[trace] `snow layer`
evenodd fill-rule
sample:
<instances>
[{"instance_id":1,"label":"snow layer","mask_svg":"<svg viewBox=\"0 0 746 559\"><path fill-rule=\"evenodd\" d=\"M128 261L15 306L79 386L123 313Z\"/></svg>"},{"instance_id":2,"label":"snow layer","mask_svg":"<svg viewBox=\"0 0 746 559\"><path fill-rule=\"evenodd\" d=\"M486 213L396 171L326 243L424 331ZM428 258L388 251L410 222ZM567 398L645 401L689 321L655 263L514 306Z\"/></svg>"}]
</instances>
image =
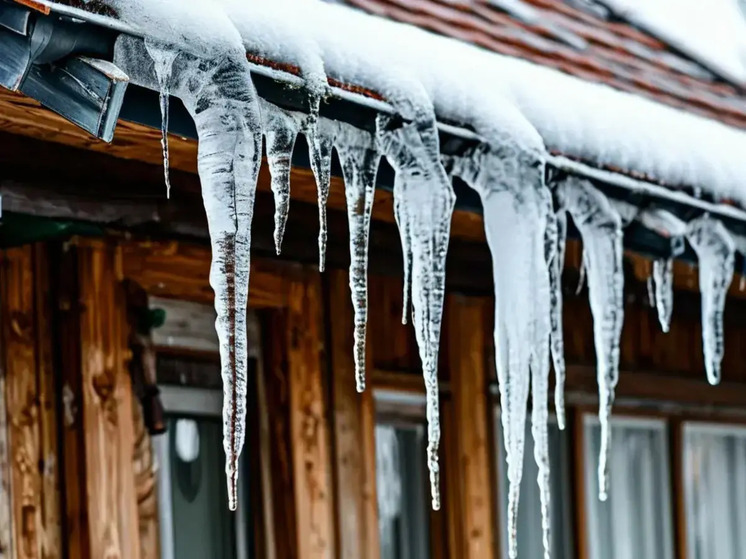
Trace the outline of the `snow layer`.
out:
<instances>
[{"instance_id":1,"label":"snow layer","mask_svg":"<svg viewBox=\"0 0 746 559\"><path fill-rule=\"evenodd\" d=\"M315 0L191 0L108 0L121 11L123 22L138 32L195 51L234 49L239 40L252 52L279 62L298 65L316 91L324 88L320 77L324 72L337 80L376 90L394 104L414 84L423 87L441 118L469 125L488 117L492 108L509 104L520 111L532 128L539 132L547 147L600 164L641 172L672 185L686 184L700 186L705 191L746 204L746 193L741 180L745 173L746 134L725 125L598 84L590 83L532 63L504 56L415 28ZM506 131L515 137L534 134L533 130L511 128Z\"/></svg>"},{"instance_id":2,"label":"snow layer","mask_svg":"<svg viewBox=\"0 0 746 559\"><path fill-rule=\"evenodd\" d=\"M606 0L605 4L620 16L644 28L661 39L700 62L717 74L739 84L746 83L746 17L740 0Z\"/></svg>"}]
</instances>

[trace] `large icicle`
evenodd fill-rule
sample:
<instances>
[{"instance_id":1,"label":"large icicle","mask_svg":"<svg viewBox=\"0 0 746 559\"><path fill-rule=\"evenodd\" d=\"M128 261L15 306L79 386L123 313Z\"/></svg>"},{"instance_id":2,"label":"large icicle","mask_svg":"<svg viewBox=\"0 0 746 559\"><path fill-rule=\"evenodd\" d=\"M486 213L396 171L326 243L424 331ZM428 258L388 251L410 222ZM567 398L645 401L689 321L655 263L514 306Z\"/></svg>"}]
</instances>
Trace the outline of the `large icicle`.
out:
<instances>
[{"instance_id":1,"label":"large icicle","mask_svg":"<svg viewBox=\"0 0 746 559\"><path fill-rule=\"evenodd\" d=\"M601 427L601 446L598 471L599 481L599 499L606 500L608 492L608 460L611 437L610 416L614 398L614 393L618 378L620 338L623 324L624 303L623 299L624 285L622 233L622 219L616 208L587 180L570 177L558 186L558 194L562 204L571 215L582 237L585 253L590 302L594 323L594 335L597 363L597 377L599 385L599 416Z\"/></svg>"},{"instance_id":2,"label":"large icicle","mask_svg":"<svg viewBox=\"0 0 746 559\"><path fill-rule=\"evenodd\" d=\"M165 183L166 187L167 198L170 198L170 192L171 188L169 168L170 162L168 137L169 123L169 113L170 83L173 64L179 53L178 49L173 49L165 48L157 43L146 39L145 43L148 53L152 59L154 64L154 68L159 85L159 102L162 120L161 123L161 141Z\"/></svg>"},{"instance_id":3,"label":"large icicle","mask_svg":"<svg viewBox=\"0 0 746 559\"><path fill-rule=\"evenodd\" d=\"M411 278L413 319L423 371L427 400L428 442L428 465L430 472L432 507L437 511L440 507L438 452L440 437L438 368L438 355L445 290L445 270L452 214L455 203L455 195L450 179L441 164L438 135L434 118L424 117L408 124L394 117L379 116L377 124L377 143L396 172L394 193L396 218L401 234L405 273L405 294Z\"/></svg>"},{"instance_id":4,"label":"large icicle","mask_svg":"<svg viewBox=\"0 0 746 559\"><path fill-rule=\"evenodd\" d=\"M728 288L731 284L734 272L734 259L735 245L733 239L721 222L706 215L689 223L687 239L697 254L699 261L699 277L702 311L702 329L705 364L708 381L714 385L720 382L720 367L724 352L723 316Z\"/></svg>"},{"instance_id":5,"label":"large icicle","mask_svg":"<svg viewBox=\"0 0 746 559\"><path fill-rule=\"evenodd\" d=\"M246 313L249 283L251 230L257 176L261 161L261 116L259 103L246 58L237 49L212 60L182 52L175 61L170 82L173 93L181 99L194 120L199 138L198 166L212 247L213 257L209 280L215 293L216 328L220 344L221 368L224 390L223 423L229 505L234 510L237 506L238 462L245 438L247 350L246 345ZM116 59L133 80L153 88L157 86L152 66L146 62L147 53L142 40L133 38L121 38L117 43ZM156 57L167 56L170 48L150 45Z\"/></svg>"},{"instance_id":6,"label":"large icicle","mask_svg":"<svg viewBox=\"0 0 746 559\"><path fill-rule=\"evenodd\" d=\"M339 130L335 140L335 144L342 166L344 177L350 240L350 265L349 278L354 314L355 327L354 336L354 351L356 386L359 393L365 390L366 337L368 306L368 289L367 272L370 223L375 193L375 182L381 155L377 150L372 135L366 132L344 124L339 124Z\"/></svg>"},{"instance_id":7,"label":"large icicle","mask_svg":"<svg viewBox=\"0 0 746 559\"><path fill-rule=\"evenodd\" d=\"M530 378L534 383L534 411L532 415L532 432L535 439L535 457L538 467L544 544L549 542L549 469L546 427L550 324L550 294L549 273L545 250L545 236L548 218L544 180L544 164L541 150L527 151L507 139L503 145L476 148L470 158L454 162L454 172L479 193L482 199L487 239L492 254L495 289L495 338L497 369L501 400L501 416L508 466L509 491L508 496L508 521L509 555L511 559L517 558L517 512L523 465L526 410Z\"/></svg>"},{"instance_id":8,"label":"large icicle","mask_svg":"<svg viewBox=\"0 0 746 559\"><path fill-rule=\"evenodd\" d=\"M655 303L660 324L663 332L669 332L673 308L673 259L658 259L653 262L653 272L652 276L654 285Z\"/></svg>"},{"instance_id":9,"label":"large icicle","mask_svg":"<svg viewBox=\"0 0 746 559\"><path fill-rule=\"evenodd\" d=\"M289 210L290 198L290 179L293 151L302 123L302 115L284 110L268 102L261 100L261 110L264 134L266 141L266 154L271 177L271 189L274 195L275 207L274 218L275 222L274 237L276 253L280 255Z\"/></svg>"},{"instance_id":10,"label":"large icicle","mask_svg":"<svg viewBox=\"0 0 746 559\"><path fill-rule=\"evenodd\" d=\"M551 352L555 375L555 410L559 429L564 431L566 424L564 390L566 374L564 355L564 344L562 314L563 303L562 286L562 273L564 266L567 220L564 210L556 214L550 198L548 208L546 244L546 256L549 269L550 291L550 302Z\"/></svg>"}]
</instances>

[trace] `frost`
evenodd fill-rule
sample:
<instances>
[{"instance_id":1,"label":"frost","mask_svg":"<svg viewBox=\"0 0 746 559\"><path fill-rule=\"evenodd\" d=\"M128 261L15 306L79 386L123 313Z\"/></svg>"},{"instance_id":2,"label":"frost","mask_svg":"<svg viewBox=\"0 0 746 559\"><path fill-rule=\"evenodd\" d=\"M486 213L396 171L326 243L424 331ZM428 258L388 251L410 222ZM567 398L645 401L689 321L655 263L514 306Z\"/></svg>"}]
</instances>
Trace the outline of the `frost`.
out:
<instances>
[{"instance_id":1,"label":"frost","mask_svg":"<svg viewBox=\"0 0 746 559\"><path fill-rule=\"evenodd\" d=\"M706 215L689 223L687 239L697 254L699 261L699 277L702 311L702 330L705 364L708 380L713 385L720 383L720 368L724 350L723 316L727 293L733 277L734 269L734 241L722 223Z\"/></svg>"},{"instance_id":2,"label":"frost","mask_svg":"<svg viewBox=\"0 0 746 559\"><path fill-rule=\"evenodd\" d=\"M413 319L423 370L427 401L428 441L428 465L430 472L432 506L436 511L440 508L438 452L440 437L438 369L438 351L445 292L445 269L452 214L455 202L455 193L440 160L438 133L433 115L431 119L426 118L410 123L402 123L399 119L380 116L377 123L377 138L379 146L396 172L394 193L396 217L402 240L405 275L405 295L411 278Z\"/></svg>"},{"instance_id":3,"label":"frost","mask_svg":"<svg viewBox=\"0 0 746 559\"><path fill-rule=\"evenodd\" d=\"M660 324L663 332L669 332L671 319L673 308L673 259L659 259L653 262L653 271L652 278L654 286L654 299Z\"/></svg>"},{"instance_id":4,"label":"frost","mask_svg":"<svg viewBox=\"0 0 746 559\"><path fill-rule=\"evenodd\" d=\"M354 314L354 351L356 386L359 393L365 390L366 337L368 306L368 285L367 276L369 233L375 190L375 182L381 155L376 149L374 139L369 133L347 125L340 124L335 144L342 166L344 177L350 240L350 267L349 278Z\"/></svg>"},{"instance_id":5,"label":"frost","mask_svg":"<svg viewBox=\"0 0 746 559\"><path fill-rule=\"evenodd\" d=\"M517 518L519 494L523 465L526 410L530 380L533 384L532 434L535 440L535 459L538 464L545 557L548 553L549 529L549 474L547 426L550 320L550 283L546 255L547 203L544 182L544 163L541 155L512 144L476 148L470 157L454 163L453 173L459 176L480 194L483 203L486 234L492 256L495 293L495 340L504 442L507 456L509 485L507 514L510 558L517 557Z\"/></svg>"},{"instance_id":6,"label":"frost","mask_svg":"<svg viewBox=\"0 0 746 559\"><path fill-rule=\"evenodd\" d=\"M175 49L163 48L163 46L146 39L145 44L147 50L153 61L156 74L159 84L159 103L161 114L161 141L164 171L164 177L168 199L170 195L171 186L169 172L169 145L168 141L169 119L169 103L171 74L174 61L180 52Z\"/></svg>"},{"instance_id":7,"label":"frost","mask_svg":"<svg viewBox=\"0 0 746 559\"><path fill-rule=\"evenodd\" d=\"M594 322L594 337L597 360L597 378L599 386L599 416L601 428L601 447L599 461L599 498L606 501L608 489L608 459L611 440L611 430L609 422L618 375L620 349L619 345L623 322L623 294L624 288L622 233L622 220L618 212L600 192L587 180L570 177L558 187L558 194L564 207L570 213L583 241L589 289L590 304Z\"/></svg>"},{"instance_id":8,"label":"frost","mask_svg":"<svg viewBox=\"0 0 746 559\"><path fill-rule=\"evenodd\" d=\"M290 198L290 180L293 150L301 127L302 115L284 110L268 102L261 100L261 109L263 128L266 141L266 154L271 177L271 189L273 193L275 204L275 219L274 237L276 253L280 255L289 210Z\"/></svg>"}]
</instances>

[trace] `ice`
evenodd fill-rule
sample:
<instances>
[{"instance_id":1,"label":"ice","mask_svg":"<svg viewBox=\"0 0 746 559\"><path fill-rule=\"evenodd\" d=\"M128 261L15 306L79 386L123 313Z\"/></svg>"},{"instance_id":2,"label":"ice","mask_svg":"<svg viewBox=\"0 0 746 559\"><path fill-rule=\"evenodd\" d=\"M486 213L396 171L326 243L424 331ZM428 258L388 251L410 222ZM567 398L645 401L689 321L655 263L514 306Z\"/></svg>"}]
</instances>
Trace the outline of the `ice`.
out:
<instances>
[{"instance_id":1,"label":"ice","mask_svg":"<svg viewBox=\"0 0 746 559\"><path fill-rule=\"evenodd\" d=\"M530 380L533 379L534 389L532 431L535 441L542 509L543 541L547 544L549 523L548 512L549 497L546 422L548 400L547 389L549 369L550 309L550 283L546 252L547 207L544 180L544 165L542 155L513 144L492 147L480 146L466 159L455 162L453 171L480 194L483 203L486 234L492 256L495 293L495 350L500 393L501 415L508 466L508 517L509 557L517 557L517 518L519 494L523 465L526 410Z\"/></svg>"},{"instance_id":2,"label":"ice","mask_svg":"<svg viewBox=\"0 0 746 559\"><path fill-rule=\"evenodd\" d=\"M233 511L237 506L238 462L245 438L247 349L246 344L246 314L249 284L251 229L257 176L261 160L261 125L260 108L247 63L243 57L224 56L217 59L206 59L182 53L175 62L172 78L172 91L181 99L194 120L199 138L198 166L211 241L213 258L210 274L210 283L215 293L216 327L220 344L221 365L224 390L223 422L229 504Z\"/></svg>"},{"instance_id":3,"label":"ice","mask_svg":"<svg viewBox=\"0 0 746 559\"><path fill-rule=\"evenodd\" d=\"M348 125L340 124L338 133L335 140L335 146L341 162L344 177L350 240L350 263L349 278L354 314L354 354L356 386L359 393L365 390L366 337L368 304L368 285L367 276L369 233L375 190L375 182L381 155L376 148L374 139L371 134Z\"/></svg>"},{"instance_id":4,"label":"ice","mask_svg":"<svg viewBox=\"0 0 746 559\"><path fill-rule=\"evenodd\" d=\"M720 221L706 215L689 223L687 239L699 258L699 277L702 311L702 331L706 373L709 383L715 385L720 382L721 372L720 368L724 350L723 317L727 293L734 274L735 245L733 239Z\"/></svg>"},{"instance_id":5,"label":"ice","mask_svg":"<svg viewBox=\"0 0 746 559\"><path fill-rule=\"evenodd\" d=\"M564 391L566 372L564 356L564 344L562 314L563 303L562 284L562 272L564 265L567 224L566 215L563 210L556 214L550 200L548 208L546 246L546 256L549 269L550 291L550 302L551 352L555 375L555 410L559 429L564 431L566 423Z\"/></svg>"},{"instance_id":6,"label":"ice","mask_svg":"<svg viewBox=\"0 0 746 559\"><path fill-rule=\"evenodd\" d=\"M284 110L268 102L261 100L261 109L263 128L266 141L266 154L271 177L271 189L273 193L275 204L275 219L274 237L276 253L280 255L289 210L290 198L290 180L293 151L304 117L300 114Z\"/></svg>"},{"instance_id":7,"label":"ice","mask_svg":"<svg viewBox=\"0 0 746 559\"><path fill-rule=\"evenodd\" d=\"M327 205L330 188L332 155L337 128L333 123L325 119L320 119L308 132L308 139L311 167L316 180L319 217L319 232L318 236L319 258L319 268L322 273L325 269L327 239Z\"/></svg>"},{"instance_id":8,"label":"ice","mask_svg":"<svg viewBox=\"0 0 746 559\"><path fill-rule=\"evenodd\" d=\"M405 294L411 280L413 320L422 366L427 399L428 443L428 465L430 472L432 506L434 510L440 509L439 472L438 452L440 437L438 363L438 352L445 292L445 269L451 221L455 200L452 184L441 163L438 134L433 116L412 122L404 122L399 118L379 116L377 124L377 140L380 149L396 172L394 193L396 217L402 240L405 275Z\"/></svg>"},{"instance_id":9,"label":"ice","mask_svg":"<svg viewBox=\"0 0 746 559\"><path fill-rule=\"evenodd\" d=\"M171 186L169 172L169 146L168 141L169 119L169 106L171 73L174 61L180 52L176 49L163 48L153 41L146 39L145 45L153 61L156 74L159 84L159 102L162 120L161 123L161 141L163 158L164 176L167 196L170 200L170 194Z\"/></svg>"},{"instance_id":10,"label":"ice","mask_svg":"<svg viewBox=\"0 0 746 559\"><path fill-rule=\"evenodd\" d=\"M669 332L673 308L673 259L658 259L653 262L653 272L652 277L654 285L654 299L660 324L663 332Z\"/></svg>"},{"instance_id":11,"label":"ice","mask_svg":"<svg viewBox=\"0 0 746 559\"><path fill-rule=\"evenodd\" d=\"M590 304L594 322L594 337L597 360L597 376L599 387L599 416L601 427L601 445L598 474L599 478L599 498L603 501L607 499L608 485L608 459L611 440L611 430L609 422L618 375L620 349L619 345L623 322L624 303L623 299L624 287L622 234L622 218L606 197L602 194L587 180L574 177L570 177L558 186L558 195L564 208L570 213L583 241L588 281Z\"/></svg>"}]
</instances>

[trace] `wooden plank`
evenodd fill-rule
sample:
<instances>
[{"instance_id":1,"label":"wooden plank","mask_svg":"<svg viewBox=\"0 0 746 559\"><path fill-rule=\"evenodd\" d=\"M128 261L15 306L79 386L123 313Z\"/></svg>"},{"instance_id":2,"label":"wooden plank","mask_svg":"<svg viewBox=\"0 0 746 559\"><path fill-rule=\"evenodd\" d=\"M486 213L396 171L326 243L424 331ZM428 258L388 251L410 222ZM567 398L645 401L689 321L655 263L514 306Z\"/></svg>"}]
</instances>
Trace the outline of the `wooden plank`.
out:
<instances>
[{"instance_id":1,"label":"wooden plank","mask_svg":"<svg viewBox=\"0 0 746 559\"><path fill-rule=\"evenodd\" d=\"M134 421L135 436L134 469L139 531L140 559L160 559L160 554L159 512L158 508L156 466L152 440L146 428L142 412L142 405L134 399L132 409Z\"/></svg>"},{"instance_id":2,"label":"wooden plank","mask_svg":"<svg viewBox=\"0 0 746 559\"><path fill-rule=\"evenodd\" d=\"M133 405L129 375L126 365L127 354L125 322L126 312L121 285L121 255L113 245L96 241L81 241L66 251L62 267L72 279L61 291L59 302L63 312L62 331L68 334L62 339L64 440L65 444L66 521L68 528L68 556L81 558L140 559L140 547L134 466L135 440L132 409Z\"/></svg>"},{"instance_id":3,"label":"wooden plank","mask_svg":"<svg viewBox=\"0 0 746 559\"><path fill-rule=\"evenodd\" d=\"M371 388L362 394L357 394L354 378L353 342L354 320L349 291L348 274L340 270L332 270L327 275L328 315L333 318L328 321L330 346L329 350L332 403L333 412L335 511L337 522L337 534L338 556L345 559L379 559L380 548L375 487L375 430L374 407Z\"/></svg>"},{"instance_id":4,"label":"wooden plank","mask_svg":"<svg viewBox=\"0 0 746 559\"><path fill-rule=\"evenodd\" d=\"M461 501L457 507L462 513L462 532L458 540L461 546L456 555L465 559L495 557L495 522L492 496L488 488L493 487L493 476L490 467L490 444L487 427L489 414L488 406L489 398L488 392L489 378L485 349L489 346L487 333L488 329L489 301L461 296L448 296L446 318L448 322L448 360L451 382L451 396L454 410L453 427L457 432L452 440L456 447L448 451L457 455L456 470L448 481L458 484L458 489L454 493Z\"/></svg>"},{"instance_id":5,"label":"wooden plank","mask_svg":"<svg viewBox=\"0 0 746 559\"><path fill-rule=\"evenodd\" d=\"M203 245L171 241L158 241L128 242L121 242L123 271L125 277L136 282L151 295L208 304L213 305L214 295L208 283L211 258L210 248ZM294 266L275 263L254 258L252 262L249 297L249 306L256 309L285 307L287 303L287 294L286 281Z\"/></svg>"},{"instance_id":6,"label":"wooden plank","mask_svg":"<svg viewBox=\"0 0 746 559\"><path fill-rule=\"evenodd\" d=\"M40 461L42 476L42 499L41 506L42 538L42 558L47 559L55 559L63 557L61 508L61 491L58 465L60 461L58 441L58 394L56 375L52 352L53 331L52 324L52 304L48 253L44 244L36 244L34 248L34 264L35 288L37 378L39 410L40 446Z\"/></svg>"},{"instance_id":7,"label":"wooden plank","mask_svg":"<svg viewBox=\"0 0 746 559\"><path fill-rule=\"evenodd\" d=\"M6 402L5 377L5 367L3 362L0 374L0 559L12 559L13 555L13 530L14 532L12 509L11 480L12 476L9 452L9 428Z\"/></svg>"},{"instance_id":8,"label":"wooden plank","mask_svg":"<svg viewBox=\"0 0 746 559\"><path fill-rule=\"evenodd\" d=\"M262 433L262 456L268 456L269 467L263 472L267 478L270 509L266 512L271 518L271 525L275 530L267 540L269 548L268 557L298 557L296 538L292 536L297 533L293 462L291 452L290 395L287 354L287 312L282 310L274 310L265 314L262 324L263 342L263 366L260 372L261 380L258 387L262 404L261 412L264 418L260 423L267 430Z\"/></svg>"},{"instance_id":9,"label":"wooden plank","mask_svg":"<svg viewBox=\"0 0 746 559\"><path fill-rule=\"evenodd\" d=\"M310 274L301 281L294 281L289 284L288 298L287 355L290 390L290 418L297 525L298 559L330 559L335 556L333 516L333 495L331 484L329 434L322 376L322 294L318 277Z\"/></svg>"},{"instance_id":10,"label":"wooden plank","mask_svg":"<svg viewBox=\"0 0 746 559\"><path fill-rule=\"evenodd\" d=\"M10 430L10 447L12 495L12 513L14 521L14 537L15 556L19 559L41 558L42 549L42 480L38 465L40 457L39 408L36 373L33 256L32 246L5 251L3 264L2 299L4 315L3 326L3 336L5 344L6 400Z\"/></svg>"}]
</instances>

